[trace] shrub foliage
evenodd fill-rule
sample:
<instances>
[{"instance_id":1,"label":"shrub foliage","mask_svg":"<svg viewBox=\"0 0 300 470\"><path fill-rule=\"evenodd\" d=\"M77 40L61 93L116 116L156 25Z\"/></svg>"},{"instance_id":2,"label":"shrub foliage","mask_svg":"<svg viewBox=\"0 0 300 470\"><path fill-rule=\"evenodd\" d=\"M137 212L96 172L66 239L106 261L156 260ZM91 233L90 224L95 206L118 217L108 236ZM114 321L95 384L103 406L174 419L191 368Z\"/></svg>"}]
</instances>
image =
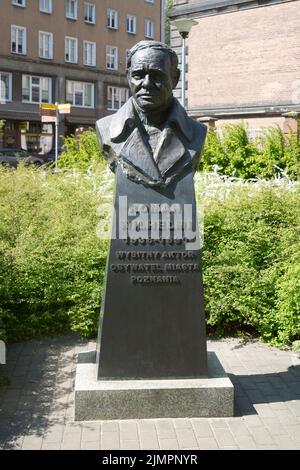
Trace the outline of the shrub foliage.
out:
<instances>
[{"instance_id":1,"label":"shrub foliage","mask_svg":"<svg viewBox=\"0 0 300 470\"><path fill-rule=\"evenodd\" d=\"M16 171L0 170L0 338L12 341L73 330L87 337L96 334L108 245L107 241L98 239L95 228L104 226L111 212L113 179L110 173L99 169L95 172L71 171L55 174L19 167ZM205 227L203 255L203 266L207 322L210 330L219 335L249 332L275 344L286 344L300 337L300 184L284 178L267 181L249 182L214 174L196 175L198 203L205 205Z\"/></svg>"},{"instance_id":2,"label":"shrub foliage","mask_svg":"<svg viewBox=\"0 0 300 470\"><path fill-rule=\"evenodd\" d=\"M286 135L281 128L275 126L264 129L259 137L251 139L246 125L242 122L238 124L231 124L225 125L221 128L221 132L215 129L209 131L201 163L199 169L206 171L211 171L215 166L224 174L248 179L257 177L264 178L272 178L278 173L278 169L284 171L292 178L299 178L300 172L300 140L299 135L291 130Z\"/></svg>"}]
</instances>

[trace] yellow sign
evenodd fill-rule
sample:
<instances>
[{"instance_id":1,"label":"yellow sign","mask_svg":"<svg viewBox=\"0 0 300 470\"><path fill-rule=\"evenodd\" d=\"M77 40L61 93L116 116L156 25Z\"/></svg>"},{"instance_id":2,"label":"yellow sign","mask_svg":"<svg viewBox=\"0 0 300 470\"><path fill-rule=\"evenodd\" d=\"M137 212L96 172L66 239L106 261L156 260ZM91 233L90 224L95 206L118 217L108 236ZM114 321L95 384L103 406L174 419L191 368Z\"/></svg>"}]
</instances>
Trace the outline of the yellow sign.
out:
<instances>
[{"instance_id":1,"label":"yellow sign","mask_svg":"<svg viewBox=\"0 0 300 470\"><path fill-rule=\"evenodd\" d=\"M40 104L40 109L45 110L55 110L57 109L55 104L46 104L42 103L44 104Z\"/></svg>"},{"instance_id":2,"label":"yellow sign","mask_svg":"<svg viewBox=\"0 0 300 470\"><path fill-rule=\"evenodd\" d=\"M58 110L60 114L69 114L71 111L71 105L69 104L58 104Z\"/></svg>"}]
</instances>

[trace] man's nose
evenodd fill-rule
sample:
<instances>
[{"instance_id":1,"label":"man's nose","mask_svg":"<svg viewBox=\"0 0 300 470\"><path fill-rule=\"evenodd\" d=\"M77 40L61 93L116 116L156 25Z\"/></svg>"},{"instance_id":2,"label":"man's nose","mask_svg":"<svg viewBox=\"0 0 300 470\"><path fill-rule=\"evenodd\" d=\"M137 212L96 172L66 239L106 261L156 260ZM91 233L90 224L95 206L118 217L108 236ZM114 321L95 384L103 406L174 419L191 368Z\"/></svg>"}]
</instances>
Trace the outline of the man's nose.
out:
<instances>
[{"instance_id":1,"label":"man's nose","mask_svg":"<svg viewBox=\"0 0 300 470\"><path fill-rule=\"evenodd\" d=\"M143 84L142 82L143 87L147 87L151 85L150 75L148 74L146 74L143 80Z\"/></svg>"}]
</instances>

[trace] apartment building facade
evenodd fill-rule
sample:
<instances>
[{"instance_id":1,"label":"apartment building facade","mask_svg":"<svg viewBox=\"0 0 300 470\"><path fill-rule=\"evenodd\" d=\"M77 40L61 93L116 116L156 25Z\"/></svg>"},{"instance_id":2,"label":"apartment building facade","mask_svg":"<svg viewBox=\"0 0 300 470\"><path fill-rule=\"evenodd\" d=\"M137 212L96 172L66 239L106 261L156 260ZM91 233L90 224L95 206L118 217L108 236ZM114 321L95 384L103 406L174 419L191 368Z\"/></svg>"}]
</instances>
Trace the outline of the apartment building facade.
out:
<instances>
[{"instance_id":1,"label":"apartment building facade","mask_svg":"<svg viewBox=\"0 0 300 470\"><path fill-rule=\"evenodd\" d=\"M203 120L207 120L217 126L242 119L248 122L249 128L254 131L271 124L277 124L286 129L290 126L295 127L296 121L288 117L291 113L300 114L300 0L174 0L174 6L170 14L171 19L190 18L199 22L192 28L188 41L188 64L187 83L188 111L191 116ZM177 30L173 27L171 33L171 46L181 55L181 39ZM176 93L180 97L180 87Z\"/></svg>"},{"instance_id":2,"label":"apartment building facade","mask_svg":"<svg viewBox=\"0 0 300 470\"><path fill-rule=\"evenodd\" d=\"M33 153L44 155L53 149L53 123L41 123L40 103L71 103L71 113L62 117L59 131L60 135L74 133L76 128L93 126L98 118L114 112L128 99L129 93L125 72L127 51L140 40L149 39L161 40L162 32L163 0L1 0L0 5L0 119L5 120L5 127L0 130L0 147L21 147Z\"/></svg>"}]
</instances>

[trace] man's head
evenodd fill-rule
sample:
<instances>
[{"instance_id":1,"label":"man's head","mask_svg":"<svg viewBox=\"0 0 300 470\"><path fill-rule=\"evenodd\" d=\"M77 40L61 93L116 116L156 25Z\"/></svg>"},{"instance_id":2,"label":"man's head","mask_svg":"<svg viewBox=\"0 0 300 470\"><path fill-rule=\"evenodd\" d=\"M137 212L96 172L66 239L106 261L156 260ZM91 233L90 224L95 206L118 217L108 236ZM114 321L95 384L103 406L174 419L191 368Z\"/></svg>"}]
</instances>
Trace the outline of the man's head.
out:
<instances>
[{"instance_id":1,"label":"man's head","mask_svg":"<svg viewBox=\"0 0 300 470\"><path fill-rule=\"evenodd\" d=\"M171 101L172 97L172 92L179 80L180 72L178 69L178 59L176 53L166 45L162 43L154 41L141 41L130 50L127 60L127 73L129 85L134 99L139 107L145 112L152 112L161 109L165 109Z\"/></svg>"}]
</instances>

